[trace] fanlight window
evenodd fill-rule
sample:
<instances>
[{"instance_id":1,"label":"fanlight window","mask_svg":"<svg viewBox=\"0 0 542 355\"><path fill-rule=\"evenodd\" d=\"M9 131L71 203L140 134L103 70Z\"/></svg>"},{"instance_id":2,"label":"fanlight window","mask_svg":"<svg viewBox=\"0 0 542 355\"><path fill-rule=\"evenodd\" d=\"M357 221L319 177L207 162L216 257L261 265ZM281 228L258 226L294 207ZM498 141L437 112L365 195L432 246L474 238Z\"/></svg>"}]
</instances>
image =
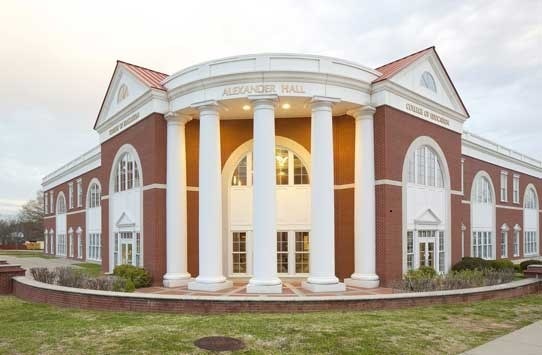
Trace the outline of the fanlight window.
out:
<instances>
[{"instance_id":1,"label":"fanlight window","mask_svg":"<svg viewBox=\"0 0 542 355\"><path fill-rule=\"evenodd\" d=\"M57 202L57 214L62 214L66 213L66 203L65 199L63 195L60 195Z\"/></svg>"},{"instance_id":2,"label":"fanlight window","mask_svg":"<svg viewBox=\"0 0 542 355\"><path fill-rule=\"evenodd\" d=\"M438 91L437 90L434 78L433 77L429 72L426 71L422 74L420 84L424 87L436 93Z\"/></svg>"},{"instance_id":3,"label":"fanlight window","mask_svg":"<svg viewBox=\"0 0 542 355\"><path fill-rule=\"evenodd\" d=\"M89 203L88 207L91 208L100 207L101 199L101 194L100 187L97 183L93 183L90 187L89 196Z\"/></svg>"},{"instance_id":4,"label":"fanlight window","mask_svg":"<svg viewBox=\"0 0 542 355\"><path fill-rule=\"evenodd\" d=\"M479 203L483 203L487 204L493 203L493 195L490 181L486 177L482 176L476 179L473 185L474 193L474 201L472 202Z\"/></svg>"},{"instance_id":5,"label":"fanlight window","mask_svg":"<svg viewBox=\"0 0 542 355\"><path fill-rule=\"evenodd\" d=\"M443 188L444 186L443 174L440 162L436 153L433 149L428 146L422 146L411 152L408 158L408 182L414 184Z\"/></svg>"},{"instance_id":6,"label":"fanlight window","mask_svg":"<svg viewBox=\"0 0 542 355\"><path fill-rule=\"evenodd\" d=\"M128 87L124 84L119 88L117 96L117 103L119 103L125 99L128 95Z\"/></svg>"},{"instance_id":7,"label":"fanlight window","mask_svg":"<svg viewBox=\"0 0 542 355\"><path fill-rule=\"evenodd\" d=\"M132 189L140 187L140 176L138 164L131 153L124 153L118 161L117 164L115 174L115 192L123 191Z\"/></svg>"},{"instance_id":8,"label":"fanlight window","mask_svg":"<svg viewBox=\"0 0 542 355\"><path fill-rule=\"evenodd\" d=\"M276 185L304 185L309 184L309 177L307 168L299 157L291 151L285 148L277 146L275 152L275 169ZM232 186L252 186L252 153L250 152L241 159L234 171L231 183Z\"/></svg>"},{"instance_id":9,"label":"fanlight window","mask_svg":"<svg viewBox=\"0 0 542 355\"><path fill-rule=\"evenodd\" d=\"M537 209L538 207L538 205L535 191L531 188L530 187L526 194L524 203L524 207L527 209Z\"/></svg>"}]
</instances>

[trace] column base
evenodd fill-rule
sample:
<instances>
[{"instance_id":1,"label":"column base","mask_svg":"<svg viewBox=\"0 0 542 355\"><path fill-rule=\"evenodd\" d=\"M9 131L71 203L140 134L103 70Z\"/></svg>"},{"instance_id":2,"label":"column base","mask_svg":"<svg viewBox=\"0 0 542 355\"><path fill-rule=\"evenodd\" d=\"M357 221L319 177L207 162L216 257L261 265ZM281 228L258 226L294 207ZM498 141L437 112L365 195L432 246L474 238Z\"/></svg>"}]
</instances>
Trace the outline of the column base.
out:
<instances>
[{"instance_id":1,"label":"column base","mask_svg":"<svg viewBox=\"0 0 542 355\"><path fill-rule=\"evenodd\" d=\"M342 292L346 291L346 288L344 283L336 282L338 283L326 284L322 284L312 283L305 281L303 281L301 287L315 293L336 292Z\"/></svg>"},{"instance_id":2,"label":"column base","mask_svg":"<svg viewBox=\"0 0 542 355\"><path fill-rule=\"evenodd\" d=\"M246 288L246 292L249 293L265 294L268 293L274 294L278 294L282 293L282 284L270 285L256 285L248 283Z\"/></svg>"},{"instance_id":3,"label":"column base","mask_svg":"<svg viewBox=\"0 0 542 355\"><path fill-rule=\"evenodd\" d=\"M192 281L188 283L188 288L189 290L198 291L202 291L213 292L231 288L233 287L233 282L228 280L222 282L210 283L201 282L196 280L197 281Z\"/></svg>"},{"instance_id":4,"label":"column base","mask_svg":"<svg viewBox=\"0 0 542 355\"><path fill-rule=\"evenodd\" d=\"M165 274L163 278L163 286L167 288L186 286L191 280L190 274L186 273L187 274Z\"/></svg>"},{"instance_id":5,"label":"column base","mask_svg":"<svg viewBox=\"0 0 542 355\"><path fill-rule=\"evenodd\" d=\"M378 288L380 284L379 276L375 275L362 275L356 276L352 275L353 277L345 279L344 281L346 285L351 286L365 288Z\"/></svg>"}]
</instances>

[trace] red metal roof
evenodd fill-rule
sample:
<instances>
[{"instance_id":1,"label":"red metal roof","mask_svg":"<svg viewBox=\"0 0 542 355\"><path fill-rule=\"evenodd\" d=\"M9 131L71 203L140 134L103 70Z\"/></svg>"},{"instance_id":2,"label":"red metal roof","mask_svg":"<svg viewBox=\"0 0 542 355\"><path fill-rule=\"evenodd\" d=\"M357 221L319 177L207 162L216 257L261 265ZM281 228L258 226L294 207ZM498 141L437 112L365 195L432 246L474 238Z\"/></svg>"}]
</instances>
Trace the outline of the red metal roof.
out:
<instances>
[{"instance_id":1,"label":"red metal roof","mask_svg":"<svg viewBox=\"0 0 542 355\"><path fill-rule=\"evenodd\" d=\"M391 62L375 69L383 74L372 82L378 82L389 78L397 73L424 55L429 51L434 50L434 46L427 48L404 57Z\"/></svg>"},{"instance_id":2,"label":"red metal roof","mask_svg":"<svg viewBox=\"0 0 542 355\"><path fill-rule=\"evenodd\" d=\"M147 85L153 88L161 90L166 90L161 84L162 81L170 75L163 73L146 68L136 65L118 60L118 63L122 64L130 71L140 79Z\"/></svg>"}]
</instances>

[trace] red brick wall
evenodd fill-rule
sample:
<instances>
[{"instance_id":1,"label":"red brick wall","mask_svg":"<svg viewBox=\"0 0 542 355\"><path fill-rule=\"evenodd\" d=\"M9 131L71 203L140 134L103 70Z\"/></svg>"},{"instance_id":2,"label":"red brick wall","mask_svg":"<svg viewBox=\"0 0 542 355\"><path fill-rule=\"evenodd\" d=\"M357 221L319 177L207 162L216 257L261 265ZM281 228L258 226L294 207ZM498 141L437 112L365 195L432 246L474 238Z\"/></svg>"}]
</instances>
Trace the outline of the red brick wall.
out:
<instances>
[{"instance_id":1,"label":"red brick wall","mask_svg":"<svg viewBox=\"0 0 542 355\"><path fill-rule=\"evenodd\" d=\"M16 276L25 276L25 269L20 268L19 266L13 265L2 264L0 268L0 294L11 294L13 289L13 282L12 278Z\"/></svg>"}]
</instances>

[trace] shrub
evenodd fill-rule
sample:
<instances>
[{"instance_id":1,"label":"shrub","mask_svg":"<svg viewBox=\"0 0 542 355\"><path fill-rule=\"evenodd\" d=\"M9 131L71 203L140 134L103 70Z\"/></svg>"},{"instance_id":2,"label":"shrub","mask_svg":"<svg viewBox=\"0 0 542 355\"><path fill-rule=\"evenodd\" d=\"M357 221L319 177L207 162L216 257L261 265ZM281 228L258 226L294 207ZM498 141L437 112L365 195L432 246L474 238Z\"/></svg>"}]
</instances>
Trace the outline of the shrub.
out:
<instances>
[{"instance_id":1,"label":"shrub","mask_svg":"<svg viewBox=\"0 0 542 355\"><path fill-rule=\"evenodd\" d=\"M114 268L113 274L131 281L134 284L135 288L147 287L151 285L152 279L150 273L144 269L140 268L130 265L119 265Z\"/></svg>"},{"instance_id":2,"label":"shrub","mask_svg":"<svg viewBox=\"0 0 542 355\"><path fill-rule=\"evenodd\" d=\"M42 282L50 284L54 284L56 279L56 273L44 267L39 267L41 268L31 268L30 271L33 277L36 281Z\"/></svg>"},{"instance_id":3,"label":"shrub","mask_svg":"<svg viewBox=\"0 0 542 355\"><path fill-rule=\"evenodd\" d=\"M522 262L521 261L520 266L521 272L525 271L529 265L542 265L542 261L538 260L527 260Z\"/></svg>"},{"instance_id":4,"label":"shrub","mask_svg":"<svg viewBox=\"0 0 542 355\"><path fill-rule=\"evenodd\" d=\"M112 291L123 292L134 292L135 288L134 282L129 279L128 279L121 277L113 277Z\"/></svg>"},{"instance_id":5,"label":"shrub","mask_svg":"<svg viewBox=\"0 0 542 355\"><path fill-rule=\"evenodd\" d=\"M55 271L57 278L57 284L61 286L80 288L84 286L86 279L83 273L79 270L74 268L68 267L56 267Z\"/></svg>"},{"instance_id":6,"label":"shrub","mask_svg":"<svg viewBox=\"0 0 542 355\"><path fill-rule=\"evenodd\" d=\"M453 271L472 270L483 270L489 268L489 261L485 260L481 258L469 257L463 257L462 260L455 264L452 268Z\"/></svg>"},{"instance_id":7,"label":"shrub","mask_svg":"<svg viewBox=\"0 0 542 355\"><path fill-rule=\"evenodd\" d=\"M515 268L514 263L511 261L507 259L501 259L497 260L493 260L489 261L489 267L495 270L501 271L506 270L514 270Z\"/></svg>"}]
</instances>

